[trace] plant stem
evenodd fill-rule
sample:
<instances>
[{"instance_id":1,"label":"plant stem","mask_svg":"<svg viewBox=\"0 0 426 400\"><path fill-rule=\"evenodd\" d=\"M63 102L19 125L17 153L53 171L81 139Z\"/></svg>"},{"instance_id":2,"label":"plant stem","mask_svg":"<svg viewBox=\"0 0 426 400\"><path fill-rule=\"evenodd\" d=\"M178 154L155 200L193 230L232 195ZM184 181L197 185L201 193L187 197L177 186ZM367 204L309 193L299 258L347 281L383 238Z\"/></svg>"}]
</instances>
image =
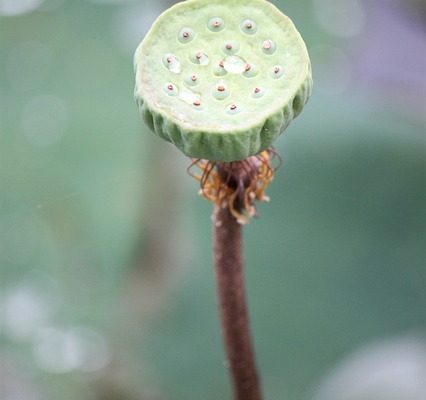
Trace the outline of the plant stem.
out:
<instances>
[{"instance_id":1,"label":"plant stem","mask_svg":"<svg viewBox=\"0 0 426 400\"><path fill-rule=\"evenodd\" d=\"M254 354L251 341L248 313L246 305L242 250L242 225L237 222L227 207L215 206L213 223L214 227L214 260L223 336L227 358L232 379L234 395L234 400L262 400L260 385L256 369Z\"/></svg>"}]
</instances>

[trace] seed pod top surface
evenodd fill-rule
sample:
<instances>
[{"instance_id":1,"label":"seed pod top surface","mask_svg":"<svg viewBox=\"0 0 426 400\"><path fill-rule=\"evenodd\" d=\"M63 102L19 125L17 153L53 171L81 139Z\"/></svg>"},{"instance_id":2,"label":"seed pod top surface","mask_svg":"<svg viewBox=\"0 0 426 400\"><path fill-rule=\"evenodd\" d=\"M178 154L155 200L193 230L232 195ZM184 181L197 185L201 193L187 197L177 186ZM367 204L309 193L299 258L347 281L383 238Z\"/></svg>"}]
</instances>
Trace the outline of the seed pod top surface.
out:
<instances>
[{"instance_id":1,"label":"seed pod top surface","mask_svg":"<svg viewBox=\"0 0 426 400\"><path fill-rule=\"evenodd\" d=\"M135 53L135 66L136 78L135 97L145 120L155 133L174 144L187 155L191 157L222 161L240 160L257 153L270 146L276 138L301 111L311 93L312 85L310 61L304 42L291 21L274 6L265 0L189 0L177 4L162 14L153 25Z\"/></svg>"}]
</instances>

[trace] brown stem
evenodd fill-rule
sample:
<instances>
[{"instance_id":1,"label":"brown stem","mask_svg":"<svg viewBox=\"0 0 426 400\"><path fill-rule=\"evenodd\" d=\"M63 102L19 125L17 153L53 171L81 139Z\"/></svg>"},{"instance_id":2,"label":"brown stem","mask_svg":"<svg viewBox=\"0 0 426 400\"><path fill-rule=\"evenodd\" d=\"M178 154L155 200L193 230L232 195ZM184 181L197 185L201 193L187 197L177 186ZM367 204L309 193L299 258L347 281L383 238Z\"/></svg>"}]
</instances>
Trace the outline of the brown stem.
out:
<instances>
[{"instance_id":1,"label":"brown stem","mask_svg":"<svg viewBox=\"0 0 426 400\"><path fill-rule=\"evenodd\" d=\"M232 215L228 209L216 206L214 213L214 259L222 327L222 330L229 367L231 373L235 400L262 400L260 386L255 364L254 354L252 346L246 301L243 268L242 245L242 227Z\"/></svg>"}]
</instances>

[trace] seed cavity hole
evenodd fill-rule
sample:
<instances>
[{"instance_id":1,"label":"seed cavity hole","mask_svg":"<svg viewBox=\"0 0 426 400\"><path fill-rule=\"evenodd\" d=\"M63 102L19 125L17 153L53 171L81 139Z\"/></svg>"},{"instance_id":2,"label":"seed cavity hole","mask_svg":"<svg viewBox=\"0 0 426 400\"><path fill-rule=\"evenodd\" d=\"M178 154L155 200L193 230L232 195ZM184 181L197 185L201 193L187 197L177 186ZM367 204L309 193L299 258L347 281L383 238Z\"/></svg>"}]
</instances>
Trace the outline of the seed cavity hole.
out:
<instances>
[{"instance_id":1,"label":"seed cavity hole","mask_svg":"<svg viewBox=\"0 0 426 400\"><path fill-rule=\"evenodd\" d=\"M274 54L276 50L276 45L273 41L268 39L268 40L263 41L262 45L262 49L263 53L270 55Z\"/></svg>"},{"instance_id":2,"label":"seed cavity hole","mask_svg":"<svg viewBox=\"0 0 426 400\"><path fill-rule=\"evenodd\" d=\"M198 76L199 75L193 74L189 74L191 75L186 76L184 80L187 85L190 86L194 86L198 85L200 80Z\"/></svg>"},{"instance_id":3,"label":"seed cavity hole","mask_svg":"<svg viewBox=\"0 0 426 400\"><path fill-rule=\"evenodd\" d=\"M223 100L230 96L230 92L225 81L221 81L216 85L215 86L213 92L213 97L217 99L218 100Z\"/></svg>"},{"instance_id":4,"label":"seed cavity hole","mask_svg":"<svg viewBox=\"0 0 426 400\"><path fill-rule=\"evenodd\" d=\"M263 97L266 92L266 89L262 87L258 86L260 87L255 87L252 92L252 97L255 98L259 98Z\"/></svg>"},{"instance_id":5,"label":"seed cavity hole","mask_svg":"<svg viewBox=\"0 0 426 400\"><path fill-rule=\"evenodd\" d=\"M190 28L184 27L186 28L182 28L178 35L178 41L184 44L191 42L194 38L195 36L195 32Z\"/></svg>"},{"instance_id":6,"label":"seed cavity hole","mask_svg":"<svg viewBox=\"0 0 426 400\"><path fill-rule=\"evenodd\" d=\"M172 96L177 96L179 93L179 91L176 85L175 85L172 83L168 82L164 84L163 88L167 95Z\"/></svg>"},{"instance_id":7,"label":"seed cavity hole","mask_svg":"<svg viewBox=\"0 0 426 400\"><path fill-rule=\"evenodd\" d=\"M227 74L227 72L224 66L224 60L222 60L213 66L213 67L212 71L215 76L223 76Z\"/></svg>"},{"instance_id":8,"label":"seed cavity hole","mask_svg":"<svg viewBox=\"0 0 426 400\"><path fill-rule=\"evenodd\" d=\"M246 77L251 78L257 75L258 74L258 70L257 66L253 64L247 63L245 66L245 71L244 69L243 75Z\"/></svg>"},{"instance_id":9,"label":"seed cavity hole","mask_svg":"<svg viewBox=\"0 0 426 400\"><path fill-rule=\"evenodd\" d=\"M235 115L241 112L242 110L240 106L234 103L229 105L226 108L226 112L231 115Z\"/></svg>"},{"instance_id":10,"label":"seed cavity hole","mask_svg":"<svg viewBox=\"0 0 426 400\"><path fill-rule=\"evenodd\" d=\"M189 89L182 89L180 93L179 94L179 99L191 106L195 109L203 109L203 102L202 102L200 94L196 93Z\"/></svg>"},{"instance_id":11,"label":"seed cavity hole","mask_svg":"<svg viewBox=\"0 0 426 400\"><path fill-rule=\"evenodd\" d=\"M232 74L240 74L245 72L247 63L244 59L238 56L227 56L224 61L224 69L228 72Z\"/></svg>"},{"instance_id":12,"label":"seed cavity hole","mask_svg":"<svg viewBox=\"0 0 426 400\"><path fill-rule=\"evenodd\" d=\"M277 79L283 76L284 74L284 70L282 66L278 65L277 65L272 68L271 73L272 78Z\"/></svg>"},{"instance_id":13,"label":"seed cavity hole","mask_svg":"<svg viewBox=\"0 0 426 400\"><path fill-rule=\"evenodd\" d=\"M181 71L181 64L177 57L170 53L163 55L163 64L167 69L173 73L179 74Z\"/></svg>"},{"instance_id":14,"label":"seed cavity hole","mask_svg":"<svg viewBox=\"0 0 426 400\"><path fill-rule=\"evenodd\" d=\"M227 55L233 55L237 53L240 49L240 45L239 43L235 41L229 40L230 41L226 41L224 45L222 47L222 51Z\"/></svg>"},{"instance_id":15,"label":"seed cavity hole","mask_svg":"<svg viewBox=\"0 0 426 400\"><path fill-rule=\"evenodd\" d=\"M209 30L213 32L219 32L223 30L225 26L225 23L223 19L219 17L214 17L209 20L207 25Z\"/></svg>"},{"instance_id":16,"label":"seed cavity hole","mask_svg":"<svg viewBox=\"0 0 426 400\"><path fill-rule=\"evenodd\" d=\"M202 51L198 51L194 53L193 53L190 58L193 63L201 65L208 65L209 63L209 58L207 54Z\"/></svg>"},{"instance_id":17,"label":"seed cavity hole","mask_svg":"<svg viewBox=\"0 0 426 400\"><path fill-rule=\"evenodd\" d=\"M250 19L246 19L241 23L240 27L243 32L250 35L255 34L257 30L257 26L255 22L254 21Z\"/></svg>"}]
</instances>

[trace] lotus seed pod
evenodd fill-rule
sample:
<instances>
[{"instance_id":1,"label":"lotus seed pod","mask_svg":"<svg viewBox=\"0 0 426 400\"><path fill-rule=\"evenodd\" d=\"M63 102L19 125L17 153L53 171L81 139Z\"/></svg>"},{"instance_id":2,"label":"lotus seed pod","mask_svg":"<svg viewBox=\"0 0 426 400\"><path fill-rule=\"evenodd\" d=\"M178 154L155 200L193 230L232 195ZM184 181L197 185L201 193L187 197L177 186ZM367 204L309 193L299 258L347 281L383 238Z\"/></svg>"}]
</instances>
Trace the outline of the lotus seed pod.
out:
<instances>
[{"instance_id":1,"label":"lotus seed pod","mask_svg":"<svg viewBox=\"0 0 426 400\"><path fill-rule=\"evenodd\" d=\"M306 46L291 20L266 0L188 0L177 4L166 11L157 19L135 53L135 67L136 77L135 96L142 115L150 128L162 138L174 144L189 157L228 162L247 158L271 146L274 141L301 111L310 96L312 88L311 66Z\"/></svg>"}]
</instances>

